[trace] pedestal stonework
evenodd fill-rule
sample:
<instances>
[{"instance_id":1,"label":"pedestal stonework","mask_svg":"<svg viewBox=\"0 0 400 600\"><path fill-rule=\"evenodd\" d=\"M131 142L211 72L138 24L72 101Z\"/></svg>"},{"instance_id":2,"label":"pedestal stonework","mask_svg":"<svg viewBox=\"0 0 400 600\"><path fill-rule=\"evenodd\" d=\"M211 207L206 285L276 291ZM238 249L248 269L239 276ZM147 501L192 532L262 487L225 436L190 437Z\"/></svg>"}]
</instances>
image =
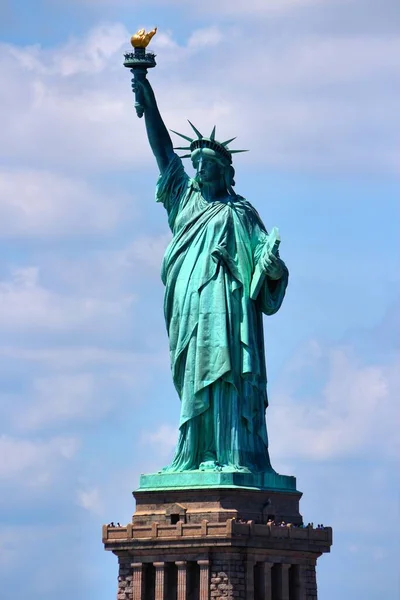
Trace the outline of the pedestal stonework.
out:
<instances>
[{"instance_id":1,"label":"pedestal stonework","mask_svg":"<svg viewBox=\"0 0 400 600\"><path fill-rule=\"evenodd\" d=\"M134 525L148 525L156 521L161 525L168 525L179 520L184 523L191 524L200 523L204 520L211 522L225 522L229 519L248 521L252 520L256 523L267 523L268 519L299 525L303 523L299 510L299 503L302 493L295 491L287 493L277 490L258 490L246 488L209 488L205 489L157 490L153 491L139 489L134 494L136 501L136 509L132 521Z\"/></svg>"},{"instance_id":2,"label":"pedestal stonework","mask_svg":"<svg viewBox=\"0 0 400 600\"><path fill-rule=\"evenodd\" d=\"M302 520L299 510L300 492L281 492L274 490L228 489L219 489L136 491L137 508L131 524L124 527L103 526L103 540L106 550L110 550L119 558L118 600L317 600L317 591L315 571L317 558L329 550L332 543L332 528L317 529L301 526ZM294 525L266 525L268 519L281 520Z\"/></svg>"}]
</instances>

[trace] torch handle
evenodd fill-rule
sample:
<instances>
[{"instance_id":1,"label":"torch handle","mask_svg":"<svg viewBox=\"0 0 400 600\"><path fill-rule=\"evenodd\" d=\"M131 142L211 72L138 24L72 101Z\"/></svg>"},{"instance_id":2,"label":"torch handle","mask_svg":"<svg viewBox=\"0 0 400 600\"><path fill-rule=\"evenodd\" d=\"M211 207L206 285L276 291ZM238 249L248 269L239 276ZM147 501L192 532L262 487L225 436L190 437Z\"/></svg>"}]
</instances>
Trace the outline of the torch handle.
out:
<instances>
[{"instance_id":1,"label":"torch handle","mask_svg":"<svg viewBox=\"0 0 400 600\"><path fill-rule=\"evenodd\" d=\"M135 109L138 117L142 119L144 112L144 108L140 101L141 94L141 90L135 90ZM133 76L132 82L133 84L137 81L143 80L147 73L147 69L143 68L130 69Z\"/></svg>"}]
</instances>

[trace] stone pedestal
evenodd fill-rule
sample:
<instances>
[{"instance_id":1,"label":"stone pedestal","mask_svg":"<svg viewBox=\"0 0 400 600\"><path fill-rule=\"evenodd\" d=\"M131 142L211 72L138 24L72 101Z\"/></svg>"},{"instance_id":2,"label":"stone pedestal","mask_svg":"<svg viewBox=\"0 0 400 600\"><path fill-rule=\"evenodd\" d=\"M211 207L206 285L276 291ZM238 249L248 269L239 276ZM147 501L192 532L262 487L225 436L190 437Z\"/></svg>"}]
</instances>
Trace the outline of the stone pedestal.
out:
<instances>
[{"instance_id":1,"label":"stone pedestal","mask_svg":"<svg viewBox=\"0 0 400 600\"><path fill-rule=\"evenodd\" d=\"M174 524L179 521L188 524L200 523L204 520L211 522L224 522L228 519L234 518L239 521L253 521L258 524L266 523L270 519L298 525L302 525L302 517L299 511L299 502L302 494L295 490L291 492L285 492L278 490L259 490L244 488L211 488L207 489L156 490L152 491L138 489L134 494L136 501L136 509L133 519L133 525L147 525L156 521L161 525Z\"/></svg>"},{"instance_id":2,"label":"stone pedestal","mask_svg":"<svg viewBox=\"0 0 400 600\"><path fill-rule=\"evenodd\" d=\"M136 491L137 508L131 523L124 527L103 526L103 540L106 550L112 551L119 558L118 600L317 600L317 591L315 573L316 562L321 553L329 552L332 541L332 529L303 528L299 508L300 493L271 490L231 489L219 489ZM283 526L265 524L269 518L286 522Z\"/></svg>"}]
</instances>

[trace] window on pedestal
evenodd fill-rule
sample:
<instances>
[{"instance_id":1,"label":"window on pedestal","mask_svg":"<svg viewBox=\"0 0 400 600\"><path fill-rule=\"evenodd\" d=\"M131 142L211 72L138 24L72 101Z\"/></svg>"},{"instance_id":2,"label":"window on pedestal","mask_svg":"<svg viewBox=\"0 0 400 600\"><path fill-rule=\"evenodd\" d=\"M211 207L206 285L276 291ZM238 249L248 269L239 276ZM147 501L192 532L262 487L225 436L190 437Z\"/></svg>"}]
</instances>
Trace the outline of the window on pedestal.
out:
<instances>
[{"instance_id":1,"label":"window on pedestal","mask_svg":"<svg viewBox=\"0 0 400 600\"><path fill-rule=\"evenodd\" d=\"M200 568L197 562L187 562L187 600L199 600L200 586Z\"/></svg>"},{"instance_id":2,"label":"window on pedestal","mask_svg":"<svg viewBox=\"0 0 400 600\"><path fill-rule=\"evenodd\" d=\"M165 596L165 600L177 600L177 593L178 573L177 566L173 563L166 563L165 568L165 590L166 594Z\"/></svg>"},{"instance_id":3,"label":"window on pedestal","mask_svg":"<svg viewBox=\"0 0 400 600\"><path fill-rule=\"evenodd\" d=\"M281 600L281 564L274 564L271 569L271 594L272 600Z\"/></svg>"},{"instance_id":4,"label":"window on pedestal","mask_svg":"<svg viewBox=\"0 0 400 600\"><path fill-rule=\"evenodd\" d=\"M301 600L300 595L300 565L291 565L289 572L289 600Z\"/></svg>"},{"instance_id":5,"label":"window on pedestal","mask_svg":"<svg viewBox=\"0 0 400 600\"><path fill-rule=\"evenodd\" d=\"M177 524L180 520L180 515L176 513L174 513L170 515L170 519L171 525L173 525Z\"/></svg>"},{"instance_id":6,"label":"window on pedestal","mask_svg":"<svg viewBox=\"0 0 400 600\"><path fill-rule=\"evenodd\" d=\"M264 563L256 563L254 567L254 600L264 600L265 596L264 587Z\"/></svg>"},{"instance_id":7,"label":"window on pedestal","mask_svg":"<svg viewBox=\"0 0 400 600\"><path fill-rule=\"evenodd\" d=\"M155 567L150 563L145 565L144 572L144 600L154 600L155 596Z\"/></svg>"}]
</instances>

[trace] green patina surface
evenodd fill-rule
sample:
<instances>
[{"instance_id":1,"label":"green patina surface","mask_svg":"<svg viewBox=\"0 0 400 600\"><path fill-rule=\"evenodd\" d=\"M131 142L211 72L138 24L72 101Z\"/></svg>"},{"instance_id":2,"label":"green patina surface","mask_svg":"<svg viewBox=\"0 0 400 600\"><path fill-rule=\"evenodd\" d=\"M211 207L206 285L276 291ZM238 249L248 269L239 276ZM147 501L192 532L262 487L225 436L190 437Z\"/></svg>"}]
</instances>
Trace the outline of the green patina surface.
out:
<instances>
[{"instance_id":1,"label":"green patina surface","mask_svg":"<svg viewBox=\"0 0 400 600\"><path fill-rule=\"evenodd\" d=\"M250 474L242 473L229 473L193 470L192 471L177 473L165 473L143 474L140 478L140 485L138 491L146 491L168 489L180 489L229 488L236 487L253 489L282 491L287 492L296 492L296 477L282 475L272 472Z\"/></svg>"},{"instance_id":2,"label":"green patina surface","mask_svg":"<svg viewBox=\"0 0 400 600\"><path fill-rule=\"evenodd\" d=\"M272 315L278 311L283 301L288 280L288 270L278 253L279 235L269 235L256 210L245 198L235 193L231 141L219 142L215 139L215 127L208 138L193 126L195 138L180 134L190 144L183 149L188 150L196 174L193 179L186 173L181 159L175 152L168 132L160 115L153 91L143 69L135 68L133 84L137 104L144 113L148 138L160 171L155 198L166 208L172 239L165 253L162 268L162 280L165 286L164 314L169 338L172 377L181 403L179 434L175 455L171 463L158 474L142 475L139 489L185 488L222 486L296 490L295 478L279 475L270 466L265 412L268 405L263 326L263 315Z\"/></svg>"}]
</instances>

